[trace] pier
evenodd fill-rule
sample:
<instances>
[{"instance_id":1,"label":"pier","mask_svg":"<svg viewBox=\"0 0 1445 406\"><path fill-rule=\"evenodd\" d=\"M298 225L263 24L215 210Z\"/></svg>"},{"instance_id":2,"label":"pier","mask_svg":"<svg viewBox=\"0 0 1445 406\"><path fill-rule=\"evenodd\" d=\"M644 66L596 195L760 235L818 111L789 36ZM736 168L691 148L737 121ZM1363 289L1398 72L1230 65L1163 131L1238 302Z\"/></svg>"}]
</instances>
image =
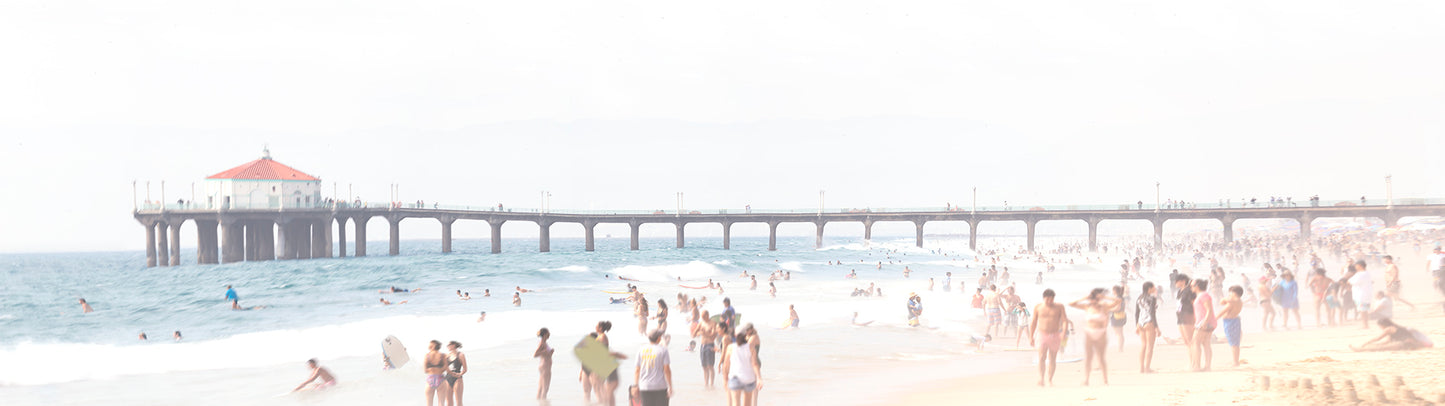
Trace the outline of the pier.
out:
<instances>
[{"instance_id":1,"label":"pier","mask_svg":"<svg viewBox=\"0 0 1445 406\"><path fill-rule=\"evenodd\" d=\"M723 249L730 249L731 226L738 223L763 223L769 226L769 250L776 250L778 225L785 223L810 223L816 226L816 247L822 248L826 224L838 222L863 223L865 240L872 239L872 225L881 222L913 222L917 247L923 247L926 222L967 222L970 228L970 247L976 249L979 224L986 222L1023 222L1027 230L1027 249L1033 251L1036 225L1044 221L1081 221L1087 224L1089 250L1097 250L1097 227L1103 221L1142 220L1152 222L1155 247L1162 247L1164 224L1169 220L1210 219L1221 222L1224 242L1233 241L1233 222L1242 219L1294 219L1300 223L1300 238L1309 239L1311 222L1323 218L1376 218L1393 227L1402 217L1445 216L1445 199L1401 199L1390 204L1357 204L1351 201L1315 202L1307 207L1202 207L1171 209L1137 205L1001 207L964 210L953 208L882 210L768 210L591 211L502 210L492 207L402 205L395 203L372 205L329 202L270 208L197 207L193 204L149 204L134 211L134 218L145 228L147 267L180 265L180 230L188 222L195 226L197 238L197 263L206 264L347 256L347 228L354 228L352 256L366 256L366 225L371 221L386 221L389 226L389 255L399 255L402 220L421 219L441 223L440 253L452 253L452 225L457 221L485 221L490 227L491 253L501 253L502 225L508 222L528 222L539 226L539 252L550 252L550 226L559 223L575 223L584 227L585 251L594 251L594 226L605 223L629 224L631 249L639 249L639 229L644 224L673 224L676 229L676 248L685 248L685 225L695 223L721 223Z\"/></svg>"}]
</instances>

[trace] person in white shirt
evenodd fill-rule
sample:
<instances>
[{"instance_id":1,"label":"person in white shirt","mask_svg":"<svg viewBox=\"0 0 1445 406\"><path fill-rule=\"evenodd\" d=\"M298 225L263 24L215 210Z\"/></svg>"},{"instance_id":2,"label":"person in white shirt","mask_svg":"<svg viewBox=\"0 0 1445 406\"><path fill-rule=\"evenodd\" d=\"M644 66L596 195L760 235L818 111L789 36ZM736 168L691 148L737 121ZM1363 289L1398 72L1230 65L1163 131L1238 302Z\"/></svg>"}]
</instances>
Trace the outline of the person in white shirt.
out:
<instances>
[{"instance_id":1,"label":"person in white shirt","mask_svg":"<svg viewBox=\"0 0 1445 406\"><path fill-rule=\"evenodd\" d=\"M1370 306L1375 295L1372 282L1371 276L1366 269L1366 263L1363 261L1357 261L1354 265L1354 270L1353 274L1349 279L1350 289L1354 300L1360 312L1359 317L1361 319L1363 328L1368 329L1370 317L1369 318Z\"/></svg>"},{"instance_id":2,"label":"person in white shirt","mask_svg":"<svg viewBox=\"0 0 1445 406\"><path fill-rule=\"evenodd\" d=\"M639 352L634 378L637 383L642 406L668 406L669 400L672 395L672 378L669 353L665 346L660 345L664 333L661 329L652 331L648 337L650 344L643 347Z\"/></svg>"}]
</instances>

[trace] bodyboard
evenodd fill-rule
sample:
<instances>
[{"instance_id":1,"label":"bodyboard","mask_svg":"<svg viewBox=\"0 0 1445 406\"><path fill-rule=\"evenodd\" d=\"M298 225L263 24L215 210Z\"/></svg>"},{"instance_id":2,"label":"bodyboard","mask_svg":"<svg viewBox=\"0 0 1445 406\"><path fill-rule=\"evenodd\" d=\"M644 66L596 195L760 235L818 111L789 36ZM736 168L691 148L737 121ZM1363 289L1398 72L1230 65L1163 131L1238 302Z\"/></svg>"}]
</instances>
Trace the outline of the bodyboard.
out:
<instances>
[{"instance_id":1,"label":"bodyboard","mask_svg":"<svg viewBox=\"0 0 1445 406\"><path fill-rule=\"evenodd\" d=\"M610 350L599 341L589 336L582 338L574 348L574 354L582 365L586 369L596 376L605 377L610 375L618 368L619 364L616 358L611 355Z\"/></svg>"},{"instance_id":2,"label":"bodyboard","mask_svg":"<svg viewBox=\"0 0 1445 406\"><path fill-rule=\"evenodd\" d=\"M387 369L397 369L405 365L409 360L409 356L404 346L399 339L394 336L388 336L382 342L382 351Z\"/></svg>"}]
</instances>

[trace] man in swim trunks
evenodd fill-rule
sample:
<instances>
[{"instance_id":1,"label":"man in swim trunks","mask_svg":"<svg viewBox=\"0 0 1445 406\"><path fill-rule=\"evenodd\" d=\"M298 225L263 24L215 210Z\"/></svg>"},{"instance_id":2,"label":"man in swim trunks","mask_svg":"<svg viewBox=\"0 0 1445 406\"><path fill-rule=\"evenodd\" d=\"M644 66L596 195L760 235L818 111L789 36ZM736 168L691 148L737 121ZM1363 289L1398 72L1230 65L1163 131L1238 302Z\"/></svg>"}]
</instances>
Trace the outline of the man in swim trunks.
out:
<instances>
[{"instance_id":1,"label":"man in swim trunks","mask_svg":"<svg viewBox=\"0 0 1445 406\"><path fill-rule=\"evenodd\" d=\"M84 298L80 298L79 303L82 307L82 313L90 313L94 311L92 307Z\"/></svg>"},{"instance_id":2,"label":"man in swim trunks","mask_svg":"<svg viewBox=\"0 0 1445 406\"><path fill-rule=\"evenodd\" d=\"M1232 351L1234 368L1240 366L1239 356L1242 333L1242 327L1239 315L1242 309L1244 289L1237 285L1229 288L1229 295L1221 300L1222 309L1219 313L1220 319L1220 325L1223 329L1229 345Z\"/></svg>"},{"instance_id":3,"label":"man in swim trunks","mask_svg":"<svg viewBox=\"0 0 1445 406\"><path fill-rule=\"evenodd\" d=\"M1386 294L1395 302L1403 303L1409 306L1413 312L1415 306L1411 303L1406 301L1400 297L1400 292L1402 285L1399 276L1399 271L1398 267L1394 262L1392 256L1387 255L1383 257L1386 265L1385 277L1386 279Z\"/></svg>"},{"instance_id":4,"label":"man in swim trunks","mask_svg":"<svg viewBox=\"0 0 1445 406\"><path fill-rule=\"evenodd\" d=\"M1056 360L1062 340L1065 326L1066 314L1065 306L1054 302L1055 292L1051 289L1046 289L1043 293L1044 302L1036 306L1033 317L1030 323L1031 328L1029 334L1031 346L1037 346L1039 357L1039 369L1040 379L1037 385L1044 386L1046 382L1051 385L1056 366Z\"/></svg>"},{"instance_id":5,"label":"man in swim trunks","mask_svg":"<svg viewBox=\"0 0 1445 406\"><path fill-rule=\"evenodd\" d=\"M1002 298L995 285L989 285L989 290L984 293L984 303L985 309L988 319L988 324L985 330L985 335L990 335L999 334L1003 324L1003 309Z\"/></svg>"},{"instance_id":6,"label":"man in swim trunks","mask_svg":"<svg viewBox=\"0 0 1445 406\"><path fill-rule=\"evenodd\" d=\"M321 381L309 389L317 390L336 385L336 381L333 375L326 368L320 367L317 360L313 358L307 361L307 365L312 369L312 373L308 379L296 387L293 392L299 391L305 388L310 383L319 379Z\"/></svg>"},{"instance_id":7,"label":"man in swim trunks","mask_svg":"<svg viewBox=\"0 0 1445 406\"><path fill-rule=\"evenodd\" d=\"M716 339L719 327L714 324L708 316L708 312L704 311L700 320L697 326L697 332L698 340L701 344L699 351L700 359L703 371L703 376L705 387L709 389L713 388L715 375Z\"/></svg>"}]
</instances>

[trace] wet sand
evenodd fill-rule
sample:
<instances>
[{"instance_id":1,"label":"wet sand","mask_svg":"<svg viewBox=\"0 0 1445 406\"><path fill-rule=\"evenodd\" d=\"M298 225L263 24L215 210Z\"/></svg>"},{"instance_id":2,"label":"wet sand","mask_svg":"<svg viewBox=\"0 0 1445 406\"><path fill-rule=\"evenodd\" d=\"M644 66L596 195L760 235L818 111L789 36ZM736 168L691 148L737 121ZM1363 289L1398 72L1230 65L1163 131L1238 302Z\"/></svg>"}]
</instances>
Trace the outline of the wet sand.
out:
<instances>
[{"instance_id":1,"label":"wet sand","mask_svg":"<svg viewBox=\"0 0 1445 406\"><path fill-rule=\"evenodd\" d=\"M1240 367L1231 367L1230 350L1226 344L1215 344L1213 372L1188 372L1188 351L1183 345L1158 344L1153 363L1156 374L1139 373L1138 337L1132 334L1132 319L1126 329L1126 348L1121 354L1114 343L1110 348L1110 385L1105 386L1098 371L1094 372L1090 386L1083 386L1083 363L1058 364L1053 387L1039 388L1037 367L1026 363L1006 372L945 381L921 382L911 393L879 405L952 405L967 401L1038 405L1158 404L1169 405L1263 405L1344 404L1346 381L1350 380L1363 404L1376 404L1377 396L1384 396L1392 404L1407 404L1405 390L1412 391L1415 397L1438 403L1445 399L1445 378L1437 373L1445 368L1445 318L1441 308L1442 295L1430 288L1431 276L1422 272L1423 256L1404 250L1391 250L1400 260L1405 299L1417 304L1417 311L1397 302L1394 317L1399 324L1425 332L1437 344L1436 348L1396 352L1354 352L1348 349L1380 334L1379 328L1362 329L1357 321L1343 327L1314 327L1312 303L1301 304L1306 329L1243 334ZM1247 307L1242 315L1245 323L1259 324L1259 309ZM1321 387L1325 377L1329 377L1334 396L1326 398ZM1060 359L1083 356L1081 351L1074 351ZM1263 389L1262 377L1269 377L1270 389ZM1304 389L1303 379L1310 379L1313 389ZM1161 318L1174 319L1162 309ZM1405 385L1395 387L1397 375ZM1371 374L1380 382L1378 386L1371 383ZM1374 286L1384 287L1381 278Z\"/></svg>"}]
</instances>

